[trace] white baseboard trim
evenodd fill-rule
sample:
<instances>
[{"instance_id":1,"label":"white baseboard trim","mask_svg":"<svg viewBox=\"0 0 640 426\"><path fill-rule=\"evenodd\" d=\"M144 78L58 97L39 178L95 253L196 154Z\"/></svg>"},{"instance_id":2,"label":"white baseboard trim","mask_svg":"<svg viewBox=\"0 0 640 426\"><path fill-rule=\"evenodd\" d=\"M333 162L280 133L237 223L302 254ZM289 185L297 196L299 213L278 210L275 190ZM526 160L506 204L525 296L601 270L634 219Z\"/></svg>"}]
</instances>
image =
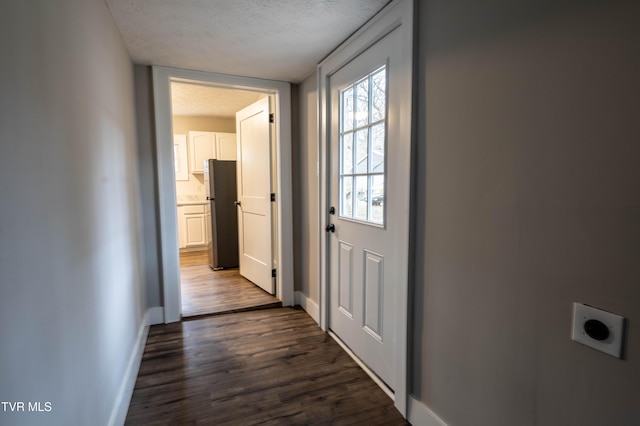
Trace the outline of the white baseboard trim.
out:
<instances>
[{"instance_id":1,"label":"white baseboard trim","mask_svg":"<svg viewBox=\"0 0 640 426\"><path fill-rule=\"evenodd\" d=\"M319 305L305 294L299 291L295 291L294 296L294 303L301 306L312 318L317 323L319 323Z\"/></svg>"},{"instance_id":2,"label":"white baseboard trim","mask_svg":"<svg viewBox=\"0 0 640 426\"><path fill-rule=\"evenodd\" d=\"M447 426L445 422L436 415L436 414L420 401L413 396L409 394L407 420L414 426Z\"/></svg>"},{"instance_id":3,"label":"white baseboard trim","mask_svg":"<svg viewBox=\"0 0 640 426\"><path fill-rule=\"evenodd\" d=\"M157 307L153 307L149 309L146 316L148 319L147 325L151 325L164 324L164 309L161 305Z\"/></svg>"},{"instance_id":4,"label":"white baseboard trim","mask_svg":"<svg viewBox=\"0 0 640 426\"><path fill-rule=\"evenodd\" d=\"M129 358L128 364L122 379L108 423L109 426L115 426L124 425L131 398L133 392L144 350L149 329L149 323L153 308L150 308L146 313L140 325L136 341Z\"/></svg>"},{"instance_id":5,"label":"white baseboard trim","mask_svg":"<svg viewBox=\"0 0 640 426\"><path fill-rule=\"evenodd\" d=\"M181 253L185 253L197 251L203 251L208 249L209 245L196 245L198 246L194 246L179 248L179 252Z\"/></svg>"}]
</instances>

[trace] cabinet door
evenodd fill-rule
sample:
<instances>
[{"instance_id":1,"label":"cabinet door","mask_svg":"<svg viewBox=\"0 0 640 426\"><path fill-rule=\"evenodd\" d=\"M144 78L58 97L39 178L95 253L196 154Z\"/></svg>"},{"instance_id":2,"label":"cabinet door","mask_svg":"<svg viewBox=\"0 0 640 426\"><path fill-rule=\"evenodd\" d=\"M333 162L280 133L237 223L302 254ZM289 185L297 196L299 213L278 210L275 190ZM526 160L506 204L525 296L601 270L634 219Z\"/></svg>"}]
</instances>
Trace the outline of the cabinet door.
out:
<instances>
[{"instance_id":1,"label":"cabinet door","mask_svg":"<svg viewBox=\"0 0 640 426\"><path fill-rule=\"evenodd\" d=\"M209 205L205 205L205 234L206 242L207 246L211 244L212 237L211 234L211 213Z\"/></svg>"},{"instance_id":2,"label":"cabinet door","mask_svg":"<svg viewBox=\"0 0 640 426\"><path fill-rule=\"evenodd\" d=\"M190 163L191 173L198 173L202 174L204 171L204 162L209 159L216 159L216 148L215 133L211 132L189 131L190 149Z\"/></svg>"},{"instance_id":3,"label":"cabinet door","mask_svg":"<svg viewBox=\"0 0 640 426\"><path fill-rule=\"evenodd\" d=\"M177 207L178 229L178 239L179 247L180 249L185 248L186 241L185 234L185 225L183 208L180 206Z\"/></svg>"},{"instance_id":4,"label":"cabinet door","mask_svg":"<svg viewBox=\"0 0 640 426\"><path fill-rule=\"evenodd\" d=\"M216 133L216 146L218 155L217 159L222 160L237 160L237 154L236 133Z\"/></svg>"},{"instance_id":5,"label":"cabinet door","mask_svg":"<svg viewBox=\"0 0 640 426\"><path fill-rule=\"evenodd\" d=\"M185 215L186 247L203 246L206 244L205 237L205 214L200 214L198 215Z\"/></svg>"}]
</instances>

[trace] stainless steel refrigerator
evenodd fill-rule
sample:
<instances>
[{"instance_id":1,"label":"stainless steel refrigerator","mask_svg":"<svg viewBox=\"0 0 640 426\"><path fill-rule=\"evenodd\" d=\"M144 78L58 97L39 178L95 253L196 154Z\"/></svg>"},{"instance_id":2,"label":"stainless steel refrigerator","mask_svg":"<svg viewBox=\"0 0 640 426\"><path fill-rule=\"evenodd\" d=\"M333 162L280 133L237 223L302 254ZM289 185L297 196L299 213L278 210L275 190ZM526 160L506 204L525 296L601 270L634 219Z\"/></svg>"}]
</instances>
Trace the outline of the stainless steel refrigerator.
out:
<instances>
[{"instance_id":1,"label":"stainless steel refrigerator","mask_svg":"<svg viewBox=\"0 0 640 426\"><path fill-rule=\"evenodd\" d=\"M235 205L237 190L236 181L236 161L209 160L205 161L204 168L204 180L207 199L210 203L211 221L210 225L212 242L209 248L209 266L215 270L237 267L239 265L237 209Z\"/></svg>"}]
</instances>

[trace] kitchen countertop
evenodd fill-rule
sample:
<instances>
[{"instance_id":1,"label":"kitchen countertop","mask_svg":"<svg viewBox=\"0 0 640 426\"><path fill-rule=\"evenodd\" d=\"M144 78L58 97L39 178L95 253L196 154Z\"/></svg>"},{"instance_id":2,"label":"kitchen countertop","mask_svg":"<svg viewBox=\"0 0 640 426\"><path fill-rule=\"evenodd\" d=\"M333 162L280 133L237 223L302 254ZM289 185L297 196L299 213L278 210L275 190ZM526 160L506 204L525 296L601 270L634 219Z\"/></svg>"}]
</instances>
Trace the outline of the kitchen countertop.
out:
<instances>
[{"instance_id":1,"label":"kitchen countertop","mask_svg":"<svg viewBox=\"0 0 640 426\"><path fill-rule=\"evenodd\" d=\"M184 196L179 196L177 199L177 204L178 206L189 205L204 205L208 204L208 202L205 198L204 196L192 195L182 195Z\"/></svg>"}]
</instances>

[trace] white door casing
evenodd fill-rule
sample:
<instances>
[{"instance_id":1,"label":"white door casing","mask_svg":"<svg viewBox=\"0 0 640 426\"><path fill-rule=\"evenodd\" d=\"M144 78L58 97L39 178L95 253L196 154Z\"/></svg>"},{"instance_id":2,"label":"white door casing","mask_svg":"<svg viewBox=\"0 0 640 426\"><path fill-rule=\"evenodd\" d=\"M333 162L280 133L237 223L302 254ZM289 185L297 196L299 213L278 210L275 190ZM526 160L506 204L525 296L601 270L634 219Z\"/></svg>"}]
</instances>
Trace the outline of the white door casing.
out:
<instances>
[{"instance_id":1,"label":"white door casing","mask_svg":"<svg viewBox=\"0 0 640 426\"><path fill-rule=\"evenodd\" d=\"M286 307L294 304L293 267L293 249L291 171L291 88L289 83L275 81L164 67L152 66L156 143L156 167L158 179L158 216L160 232L159 239L162 289L160 293L164 323L179 321L181 316L179 261L175 180L173 157L171 114L171 97L170 82L179 82L258 92L273 96L275 104L274 138L276 158L276 207L277 257L279 261L276 280L277 296Z\"/></svg>"},{"instance_id":2,"label":"white door casing","mask_svg":"<svg viewBox=\"0 0 640 426\"><path fill-rule=\"evenodd\" d=\"M271 191L271 139L269 98L266 97L236 113L237 156L238 238L240 274L271 294L275 294L275 286L271 274L273 263L272 240Z\"/></svg>"},{"instance_id":3,"label":"white door casing","mask_svg":"<svg viewBox=\"0 0 640 426\"><path fill-rule=\"evenodd\" d=\"M389 5L319 65L320 153L321 174L320 185L320 203L322 224L320 281L321 285L320 319L322 329L333 331L393 392L396 409L407 415L407 366L409 235L410 219L411 169L413 0L396 0ZM339 130L338 112L339 91L382 66L387 68L386 160L384 204L385 226L375 226L340 217L338 168ZM324 231L329 224L335 224L335 233ZM329 207L335 207L335 215L329 215ZM353 187L351 196L358 196Z\"/></svg>"}]
</instances>

